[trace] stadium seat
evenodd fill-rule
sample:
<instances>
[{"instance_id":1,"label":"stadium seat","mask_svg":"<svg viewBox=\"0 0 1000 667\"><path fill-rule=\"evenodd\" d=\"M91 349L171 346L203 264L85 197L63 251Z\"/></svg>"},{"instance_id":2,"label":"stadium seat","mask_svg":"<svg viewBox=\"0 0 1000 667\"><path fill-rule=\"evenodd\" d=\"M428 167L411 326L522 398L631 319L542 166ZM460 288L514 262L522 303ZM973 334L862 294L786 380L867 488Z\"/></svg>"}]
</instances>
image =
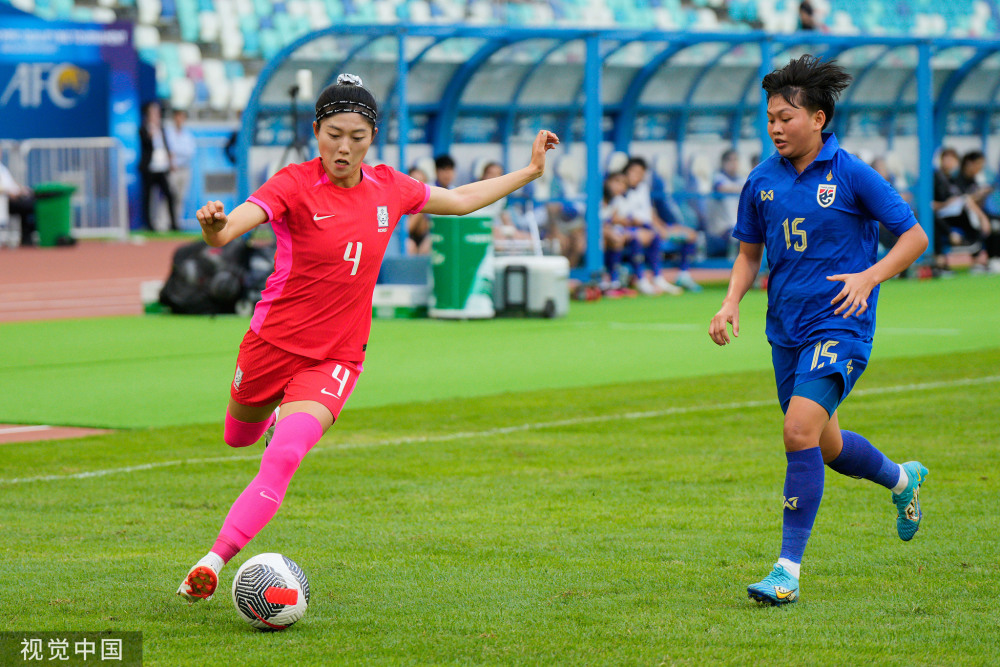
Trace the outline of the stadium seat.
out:
<instances>
[{"instance_id":1,"label":"stadium seat","mask_svg":"<svg viewBox=\"0 0 1000 667\"><path fill-rule=\"evenodd\" d=\"M487 25L492 24L495 20L493 5L487 0L473 0L469 6L469 13L468 22L473 25Z\"/></svg>"},{"instance_id":2,"label":"stadium seat","mask_svg":"<svg viewBox=\"0 0 1000 667\"><path fill-rule=\"evenodd\" d=\"M199 13L199 41L205 43L218 43L220 34L221 23L218 14L214 11L203 11Z\"/></svg>"},{"instance_id":3,"label":"stadium seat","mask_svg":"<svg viewBox=\"0 0 1000 667\"><path fill-rule=\"evenodd\" d=\"M322 30L332 25L332 18L328 12L328 7L324 4L315 0L309 4L309 13L308 15L310 28L313 30Z\"/></svg>"},{"instance_id":4,"label":"stadium seat","mask_svg":"<svg viewBox=\"0 0 1000 667\"><path fill-rule=\"evenodd\" d=\"M194 82L184 76L171 80L170 89L170 106L174 109L189 109L195 99L195 86Z\"/></svg>"},{"instance_id":5,"label":"stadium seat","mask_svg":"<svg viewBox=\"0 0 1000 667\"><path fill-rule=\"evenodd\" d=\"M208 104L211 109L218 111L228 110L230 102L231 86L224 61L217 59L207 58L202 61L202 69L204 80L208 95Z\"/></svg>"},{"instance_id":6,"label":"stadium seat","mask_svg":"<svg viewBox=\"0 0 1000 667\"><path fill-rule=\"evenodd\" d=\"M156 62L160 43L160 31L153 26L141 24L137 24L134 29L134 43L140 57L148 63L153 64Z\"/></svg>"},{"instance_id":7,"label":"stadium seat","mask_svg":"<svg viewBox=\"0 0 1000 667\"><path fill-rule=\"evenodd\" d=\"M232 86L230 102L232 111L244 111L250 96L256 83L256 77L240 77L232 80Z\"/></svg>"},{"instance_id":8,"label":"stadium seat","mask_svg":"<svg viewBox=\"0 0 1000 667\"><path fill-rule=\"evenodd\" d=\"M137 0L137 16L139 24L154 25L154 27L160 18L162 6L160 0Z\"/></svg>"},{"instance_id":9,"label":"stadium seat","mask_svg":"<svg viewBox=\"0 0 1000 667\"><path fill-rule=\"evenodd\" d=\"M220 32L220 44L222 57L228 59L237 59L245 55L251 58L256 58L259 54L255 44L255 48L245 50L244 35L241 31L225 22Z\"/></svg>"},{"instance_id":10,"label":"stadium seat","mask_svg":"<svg viewBox=\"0 0 1000 667\"><path fill-rule=\"evenodd\" d=\"M269 28L263 28L258 32L261 56L266 60L272 59L282 49L283 45L280 34L275 29Z\"/></svg>"},{"instance_id":11,"label":"stadium seat","mask_svg":"<svg viewBox=\"0 0 1000 667\"><path fill-rule=\"evenodd\" d=\"M605 174L616 173L623 171L628 161L629 157L624 151L614 151L609 154L605 160L605 166L604 168Z\"/></svg>"},{"instance_id":12,"label":"stadium seat","mask_svg":"<svg viewBox=\"0 0 1000 667\"><path fill-rule=\"evenodd\" d=\"M432 22L431 11L429 3L425 0L408 0L407 5L410 21L414 23L423 24Z\"/></svg>"}]
</instances>

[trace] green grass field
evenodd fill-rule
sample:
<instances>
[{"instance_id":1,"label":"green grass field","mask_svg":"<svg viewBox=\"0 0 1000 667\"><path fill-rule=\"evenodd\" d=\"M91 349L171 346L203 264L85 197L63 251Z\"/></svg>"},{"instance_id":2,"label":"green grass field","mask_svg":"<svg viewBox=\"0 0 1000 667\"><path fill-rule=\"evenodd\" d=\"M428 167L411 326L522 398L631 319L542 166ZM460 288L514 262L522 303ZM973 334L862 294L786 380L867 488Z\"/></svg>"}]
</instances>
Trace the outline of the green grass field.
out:
<instances>
[{"instance_id":1,"label":"green grass field","mask_svg":"<svg viewBox=\"0 0 1000 667\"><path fill-rule=\"evenodd\" d=\"M1000 397L1000 277L963 276L943 282L892 281L883 290L873 362L840 412L842 426L863 433L897 460L921 459L931 470L922 495L926 520L912 543L898 541L888 490L827 471L825 497L803 565L802 601L788 608L763 608L746 599L745 586L767 574L779 547L784 456L763 322L764 296L754 292L744 301L742 336L728 349L713 346L706 327L722 296L720 288L682 297L576 304L566 320L469 322L377 321L364 374L341 420L304 461L275 520L222 572L222 591L211 602L188 606L172 594L187 568L210 547L229 505L255 473L262 445L232 451L221 442L221 424L236 351L247 320L150 317L3 325L0 422L93 425L123 429L100 437L0 446L0 544L8 585L0 600L0 630L141 630L146 665L509 664L561 665L758 664L990 665L1000 663L997 628L1000 617L1000 454L996 412ZM305 619L285 633L260 634L238 619L227 592L237 566L250 555L277 550L295 559L310 576L313 598Z\"/></svg>"}]
</instances>

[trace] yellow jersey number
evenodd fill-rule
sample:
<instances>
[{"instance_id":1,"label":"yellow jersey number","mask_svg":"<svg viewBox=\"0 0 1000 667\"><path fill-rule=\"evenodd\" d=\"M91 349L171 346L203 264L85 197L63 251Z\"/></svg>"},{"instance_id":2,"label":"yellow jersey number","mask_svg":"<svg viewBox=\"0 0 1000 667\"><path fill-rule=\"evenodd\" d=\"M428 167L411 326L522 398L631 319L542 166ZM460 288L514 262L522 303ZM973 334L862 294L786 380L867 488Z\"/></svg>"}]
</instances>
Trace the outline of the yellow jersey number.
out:
<instances>
[{"instance_id":1,"label":"yellow jersey number","mask_svg":"<svg viewBox=\"0 0 1000 667\"><path fill-rule=\"evenodd\" d=\"M803 252L807 246L807 236L805 230L799 229L799 224L804 222L804 218L796 218L789 223L788 218L782 223L786 244L786 249L790 249L793 247L792 236L799 238L794 244L794 250L798 252Z\"/></svg>"}]
</instances>

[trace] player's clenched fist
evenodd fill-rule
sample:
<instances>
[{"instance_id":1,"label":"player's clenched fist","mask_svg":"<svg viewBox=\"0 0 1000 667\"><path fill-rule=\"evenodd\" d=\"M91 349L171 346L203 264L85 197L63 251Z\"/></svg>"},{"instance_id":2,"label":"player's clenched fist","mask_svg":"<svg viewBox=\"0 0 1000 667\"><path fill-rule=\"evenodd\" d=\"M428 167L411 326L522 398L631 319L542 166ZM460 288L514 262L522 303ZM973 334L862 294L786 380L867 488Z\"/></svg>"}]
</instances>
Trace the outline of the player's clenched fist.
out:
<instances>
[{"instance_id":1,"label":"player's clenched fist","mask_svg":"<svg viewBox=\"0 0 1000 667\"><path fill-rule=\"evenodd\" d=\"M212 233L216 233L222 230L225 226L228 220L223 202L217 201L207 203L196 212L196 216L203 230Z\"/></svg>"}]
</instances>

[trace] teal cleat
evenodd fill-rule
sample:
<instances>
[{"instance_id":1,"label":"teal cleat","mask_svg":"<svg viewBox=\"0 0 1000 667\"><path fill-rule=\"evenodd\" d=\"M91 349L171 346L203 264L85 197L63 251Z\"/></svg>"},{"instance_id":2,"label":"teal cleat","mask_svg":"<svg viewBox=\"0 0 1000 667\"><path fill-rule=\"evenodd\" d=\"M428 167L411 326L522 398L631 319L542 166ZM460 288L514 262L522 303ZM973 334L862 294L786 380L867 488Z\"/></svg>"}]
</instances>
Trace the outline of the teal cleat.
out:
<instances>
[{"instance_id":1,"label":"teal cleat","mask_svg":"<svg viewBox=\"0 0 1000 667\"><path fill-rule=\"evenodd\" d=\"M892 493L892 500L897 508L897 531L901 540L910 541L919 528L922 517L919 499L920 487L928 474L928 469L918 462L912 461L902 464L908 478L907 488L900 494Z\"/></svg>"},{"instance_id":2,"label":"teal cleat","mask_svg":"<svg viewBox=\"0 0 1000 667\"><path fill-rule=\"evenodd\" d=\"M789 573L783 566L776 564L770 574L760 582L747 587L749 598L761 602L773 605L778 605L796 602L798 598L799 584L798 580Z\"/></svg>"}]
</instances>

